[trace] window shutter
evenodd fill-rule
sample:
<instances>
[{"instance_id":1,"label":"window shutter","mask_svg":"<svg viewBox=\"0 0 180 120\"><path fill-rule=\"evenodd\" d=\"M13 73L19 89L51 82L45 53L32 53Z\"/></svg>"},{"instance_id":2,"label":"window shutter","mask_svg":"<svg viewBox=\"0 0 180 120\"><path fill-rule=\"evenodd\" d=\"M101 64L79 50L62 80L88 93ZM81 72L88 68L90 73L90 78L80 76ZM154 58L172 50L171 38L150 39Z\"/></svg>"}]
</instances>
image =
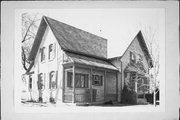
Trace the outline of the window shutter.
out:
<instances>
[{"instance_id":1,"label":"window shutter","mask_svg":"<svg viewBox=\"0 0 180 120\"><path fill-rule=\"evenodd\" d=\"M88 89L89 84L88 79L88 75L85 75L85 87L87 87Z\"/></svg>"},{"instance_id":2,"label":"window shutter","mask_svg":"<svg viewBox=\"0 0 180 120\"><path fill-rule=\"evenodd\" d=\"M67 72L67 87L72 87L72 76L71 72Z\"/></svg>"},{"instance_id":3,"label":"window shutter","mask_svg":"<svg viewBox=\"0 0 180 120\"><path fill-rule=\"evenodd\" d=\"M53 46L53 58L57 57L56 56L56 43L54 43Z\"/></svg>"},{"instance_id":4,"label":"window shutter","mask_svg":"<svg viewBox=\"0 0 180 120\"><path fill-rule=\"evenodd\" d=\"M58 85L58 72L57 70L55 76L56 74L56 81L55 79L56 85L56 89Z\"/></svg>"},{"instance_id":5,"label":"window shutter","mask_svg":"<svg viewBox=\"0 0 180 120\"><path fill-rule=\"evenodd\" d=\"M132 52L130 52L130 61L132 61Z\"/></svg>"},{"instance_id":6,"label":"window shutter","mask_svg":"<svg viewBox=\"0 0 180 120\"><path fill-rule=\"evenodd\" d=\"M29 79L29 89L32 89L32 76L30 74Z\"/></svg>"},{"instance_id":7,"label":"window shutter","mask_svg":"<svg viewBox=\"0 0 180 120\"><path fill-rule=\"evenodd\" d=\"M49 74L49 89L51 89L51 71Z\"/></svg>"},{"instance_id":8,"label":"window shutter","mask_svg":"<svg viewBox=\"0 0 180 120\"><path fill-rule=\"evenodd\" d=\"M134 63L136 63L136 55L134 54L133 53Z\"/></svg>"},{"instance_id":9,"label":"window shutter","mask_svg":"<svg viewBox=\"0 0 180 120\"><path fill-rule=\"evenodd\" d=\"M95 77L96 76L92 75L92 85L94 85L94 81Z\"/></svg>"},{"instance_id":10,"label":"window shutter","mask_svg":"<svg viewBox=\"0 0 180 120\"><path fill-rule=\"evenodd\" d=\"M40 60L42 61L43 54L42 53L42 48L40 48L40 56L41 56Z\"/></svg>"},{"instance_id":11,"label":"window shutter","mask_svg":"<svg viewBox=\"0 0 180 120\"><path fill-rule=\"evenodd\" d=\"M49 61L51 58L52 46L52 44L50 44L49 47Z\"/></svg>"},{"instance_id":12,"label":"window shutter","mask_svg":"<svg viewBox=\"0 0 180 120\"><path fill-rule=\"evenodd\" d=\"M46 50L44 46L43 51L43 60L45 60L45 55L46 51L45 53Z\"/></svg>"},{"instance_id":13,"label":"window shutter","mask_svg":"<svg viewBox=\"0 0 180 120\"><path fill-rule=\"evenodd\" d=\"M44 76L42 77L44 77L43 81L43 85L42 88L45 89L45 84L46 78L46 74L44 72Z\"/></svg>"},{"instance_id":14,"label":"window shutter","mask_svg":"<svg viewBox=\"0 0 180 120\"><path fill-rule=\"evenodd\" d=\"M100 79L100 85L103 85L103 76L101 76Z\"/></svg>"}]
</instances>

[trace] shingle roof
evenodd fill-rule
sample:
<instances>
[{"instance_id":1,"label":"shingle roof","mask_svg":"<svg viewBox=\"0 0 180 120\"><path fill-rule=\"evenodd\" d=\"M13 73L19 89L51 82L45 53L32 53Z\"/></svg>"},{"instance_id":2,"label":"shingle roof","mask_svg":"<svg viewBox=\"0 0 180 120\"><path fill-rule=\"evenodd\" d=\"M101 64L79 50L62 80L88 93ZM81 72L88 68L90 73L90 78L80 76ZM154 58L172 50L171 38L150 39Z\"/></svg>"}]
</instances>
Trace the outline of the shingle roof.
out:
<instances>
[{"instance_id":1,"label":"shingle roof","mask_svg":"<svg viewBox=\"0 0 180 120\"><path fill-rule=\"evenodd\" d=\"M47 25L48 24L53 33L57 40L63 50L68 51L77 52L75 53L83 54L100 58L107 58L107 40L103 38L87 32L82 30L66 24L58 21L51 18L47 17L44 16L41 21L34 43L32 51L31 51L29 59L32 60L34 59L37 53L36 53L40 44L43 34L45 31L43 30Z\"/></svg>"},{"instance_id":2,"label":"shingle roof","mask_svg":"<svg viewBox=\"0 0 180 120\"><path fill-rule=\"evenodd\" d=\"M118 69L111 64L105 60L95 58L81 55L73 53L67 52L65 53L72 59L74 63L82 64L92 66L96 66L97 67L109 69L113 70L117 70Z\"/></svg>"}]
</instances>

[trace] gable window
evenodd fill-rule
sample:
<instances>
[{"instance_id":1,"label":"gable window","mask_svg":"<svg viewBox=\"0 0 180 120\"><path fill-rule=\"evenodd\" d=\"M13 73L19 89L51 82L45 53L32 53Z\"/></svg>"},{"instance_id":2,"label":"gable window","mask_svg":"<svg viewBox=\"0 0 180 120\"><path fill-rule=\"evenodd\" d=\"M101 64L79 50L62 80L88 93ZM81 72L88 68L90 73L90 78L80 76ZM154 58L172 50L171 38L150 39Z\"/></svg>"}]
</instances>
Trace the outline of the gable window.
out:
<instances>
[{"instance_id":1,"label":"gable window","mask_svg":"<svg viewBox=\"0 0 180 120\"><path fill-rule=\"evenodd\" d=\"M55 51L56 47L55 42L54 44L50 44L49 47L49 60L53 60L55 57Z\"/></svg>"},{"instance_id":2,"label":"gable window","mask_svg":"<svg viewBox=\"0 0 180 120\"><path fill-rule=\"evenodd\" d=\"M41 73L38 75L38 82L37 80L38 90L43 90L45 87L44 82L45 84L45 74Z\"/></svg>"},{"instance_id":3,"label":"gable window","mask_svg":"<svg viewBox=\"0 0 180 120\"><path fill-rule=\"evenodd\" d=\"M141 62L143 61L143 56L140 54L138 54L138 61Z\"/></svg>"},{"instance_id":4,"label":"gable window","mask_svg":"<svg viewBox=\"0 0 180 120\"><path fill-rule=\"evenodd\" d=\"M102 86L103 84L103 76L101 75L92 75L92 84L96 86Z\"/></svg>"},{"instance_id":5,"label":"gable window","mask_svg":"<svg viewBox=\"0 0 180 120\"><path fill-rule=\"evenodd\" d=\"M76 73L75 76L75 87L78 88L88 88L88 74Z\"/></svg>"},{"instance_id":6,"label":"gable window","mask_svg":"<svg viewBox=\"0 0 180 120\"><path fill-rule=\"evenodd\" d=\"M49 89L56 89L57 87L57 82L56 75L57 75L55 71L51 71L49 74Z\"/></svg>"},{"instance_id":7,"label":"gable window","mask_svg":"<svg viewBox=\"0 0 180 120\"><path fill-rule=\"evenodd\" d=\"M136 57L134 53L132 52L130 52L130 63L136 63Z\"/></svg>"},{"instance_id":8,"label":"gable window","mask_svg":"<svg viewBox=\"0 0 180 120\"><path fill-rule=\"evenodd\" d=\"M44 62L45 60L45 47L44 47L40 49L41 57L41 62Z\"/></svg>"},{"instance_id":9,"label":"gable window","mask_svg":"<svg viewBox=\"0 0 180 120\"><path fill-rule=\"evenodd\" d=\"M29 90L32 90L32 76L30 74L29 79Z\"/></svg>"}]
</instances>

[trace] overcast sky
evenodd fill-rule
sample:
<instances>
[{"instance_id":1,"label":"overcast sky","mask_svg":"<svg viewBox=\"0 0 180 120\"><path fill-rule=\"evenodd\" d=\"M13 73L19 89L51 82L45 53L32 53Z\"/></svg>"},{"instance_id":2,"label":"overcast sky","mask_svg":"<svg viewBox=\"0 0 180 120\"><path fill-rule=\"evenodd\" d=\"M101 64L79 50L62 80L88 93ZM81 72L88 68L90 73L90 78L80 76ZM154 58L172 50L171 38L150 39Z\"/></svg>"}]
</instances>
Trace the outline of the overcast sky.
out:
<instances>
[{"instance_id":1,"label":"overcast sky","mask_svg":"<svg viewBox=\"0 0 180 120\"><path fill-rule=\"evenodd\" d=\"M165 16L164 9L150 9L144 8L142 9L138 8L130 9L126 9L122 8L124 9L60 9L33 10L26 10L22 12L37 13L39 13L70 25L81 29L97 35L102 37L108 39L108 58L112 57L121 56L129 44L138 32L140 30L144 31L143 30L148 28L150 26L152 29L152 31L156 30L156 39L159 40L163 40L165 37Z\"/></svg>"}]
</instances>

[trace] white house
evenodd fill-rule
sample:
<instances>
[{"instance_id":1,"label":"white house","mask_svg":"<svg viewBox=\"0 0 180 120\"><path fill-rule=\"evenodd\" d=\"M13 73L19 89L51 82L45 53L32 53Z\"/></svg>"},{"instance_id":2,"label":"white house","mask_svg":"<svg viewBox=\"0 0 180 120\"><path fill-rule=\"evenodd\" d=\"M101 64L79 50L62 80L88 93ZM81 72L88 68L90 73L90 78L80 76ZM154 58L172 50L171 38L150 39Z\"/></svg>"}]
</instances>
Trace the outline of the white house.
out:
<instances>
[{"instance_id":1,"label":"white house","mask_svg":"<svg viewBox=\"0 0 180 120\"><path fill-rule=\"evenodd\" d=\"M103 38L79 29L45 16L43 16L37 33L28 59L32 62L27 72L28 77L29 76L28 84L28 88L33 100L40 102L48 102L55 103L59 102L82 103L103 103L108 101L119 102L121 101L121 92L125 83L125 81L129 81L135 91L138 92L137 86L140 85L134 80L142 78L142 81L148 80L148 76L149 70L152 66L151 62L151 58L141 32L139 32L122 56L114 58L108 59L107 56L107 40ZM148 85L148 81L146 84Z\"/></svg>"}]
</instances>

